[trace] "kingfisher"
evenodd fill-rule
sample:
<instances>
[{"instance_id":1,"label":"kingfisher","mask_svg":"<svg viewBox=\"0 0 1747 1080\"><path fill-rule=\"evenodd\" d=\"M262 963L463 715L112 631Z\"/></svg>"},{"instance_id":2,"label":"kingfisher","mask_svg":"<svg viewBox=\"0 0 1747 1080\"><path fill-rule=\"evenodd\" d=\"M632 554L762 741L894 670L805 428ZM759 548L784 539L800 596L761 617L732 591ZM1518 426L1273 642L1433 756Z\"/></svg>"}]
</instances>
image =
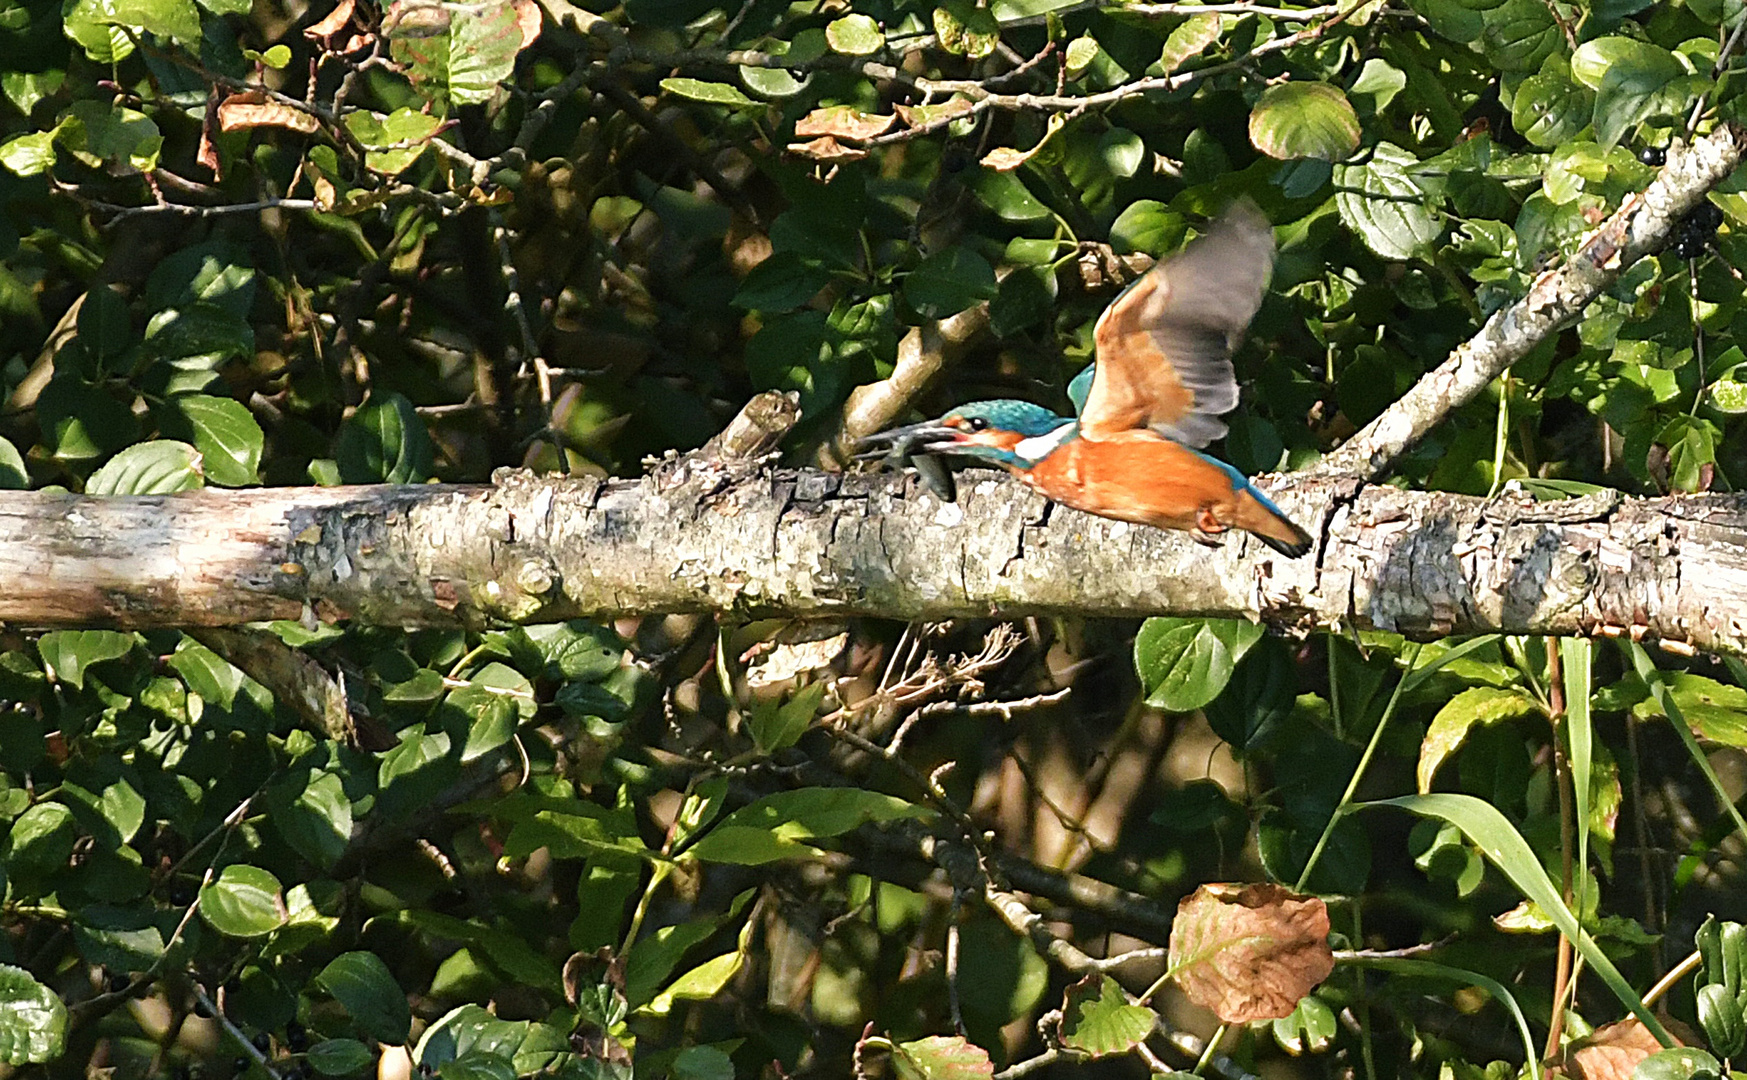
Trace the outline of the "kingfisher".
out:
<instances>
[{"instance_id":1,"label":"kingfisher","mask_svg":"<svg viewBox=\"0 0 1747 1080\"><path fill-rule=\"evenodd\" d=\"M1243 529L1290 558L1307 553L1313 539L1235 468L1200 451L1228 430L1221 417L1239 403L1231 355L1261 304L1271 276L1275 249L1272 227L1248 200L1236 203L1175 257L1160 263L1125 289L1101 315L1094 329L1095 359L1067 387L1077 415L1068 418L1034 403L1007 399L972 402L933 420L872 435L866 442L891 446L891 457L912 457L919 453L956 455L1000 466L1054 501L1104 517L1182 531L1203 543L1218 544L1231 528Z\"/></svg>"}]
</instances>

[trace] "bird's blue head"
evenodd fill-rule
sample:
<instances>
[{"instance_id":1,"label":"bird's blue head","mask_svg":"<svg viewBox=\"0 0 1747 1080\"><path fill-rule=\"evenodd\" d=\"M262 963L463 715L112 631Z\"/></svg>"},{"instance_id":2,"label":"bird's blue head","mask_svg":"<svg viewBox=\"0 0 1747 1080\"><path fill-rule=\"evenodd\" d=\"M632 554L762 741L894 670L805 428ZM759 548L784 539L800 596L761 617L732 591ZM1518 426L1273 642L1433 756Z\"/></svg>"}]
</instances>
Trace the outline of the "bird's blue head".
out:
<instances>
[{"instance_id":1,"label":"bird's blue head","mask_svg":"<svg viewBox=\"0 0 1747 1080\"><path fill-rule=\"evenodd\" d=\"M906 449L965 456L1011 468L1025 469L1031 467L1076 434L1075 422L1034 403L1008 399L973 402L953 409L939 419L882 433L871 440L903 445Z\"/></svg>"}]
</instances>

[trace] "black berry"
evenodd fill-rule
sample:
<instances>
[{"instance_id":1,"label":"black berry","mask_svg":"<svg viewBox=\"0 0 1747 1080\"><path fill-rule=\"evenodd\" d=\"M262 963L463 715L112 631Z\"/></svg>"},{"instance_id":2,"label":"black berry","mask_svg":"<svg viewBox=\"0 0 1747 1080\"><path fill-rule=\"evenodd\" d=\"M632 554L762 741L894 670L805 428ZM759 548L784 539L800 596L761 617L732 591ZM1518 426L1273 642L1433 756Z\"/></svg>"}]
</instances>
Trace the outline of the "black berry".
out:
<instances>
[{"instance_id":1,"label":"black berry","mask_svg":"<svg viewBox=\"0 0 1747 1080\"><path fill-rule=\"evenodd\" d=\"M1666 163L1666 149L1659 147L1644 147L1637 153L1638 160L1646 166L1659 167Z\"/></svg>"}]
</instances>

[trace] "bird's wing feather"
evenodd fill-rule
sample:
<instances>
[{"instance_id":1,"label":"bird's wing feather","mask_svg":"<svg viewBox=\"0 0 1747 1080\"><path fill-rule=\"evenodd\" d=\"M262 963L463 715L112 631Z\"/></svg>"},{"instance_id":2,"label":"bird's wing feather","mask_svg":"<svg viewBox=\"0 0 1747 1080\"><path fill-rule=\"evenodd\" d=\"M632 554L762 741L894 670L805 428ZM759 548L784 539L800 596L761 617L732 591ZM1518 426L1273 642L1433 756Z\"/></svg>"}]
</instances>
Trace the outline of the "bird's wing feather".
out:
<instances>
[{"instance_id":1,"label":"bird's wing feather","mask_svg":"<svg viewBox=\"0 0 1747 1080\"><path fill-rule=\"evenodd\" d=\"M1241 201L1225 213L1206 233L1173 258L1154 267L1113 302L1095 326L1096 371L1081 414L1081 435L1092 440L1107 439L1117 432L1146 427L1189 447L1202 447L1227 431L1221 416L1236 406L1239 394L1229 356L1261 304L1273 268L1274 244L1272 229L1254 205Z\"/></svg>"}]
</instances>

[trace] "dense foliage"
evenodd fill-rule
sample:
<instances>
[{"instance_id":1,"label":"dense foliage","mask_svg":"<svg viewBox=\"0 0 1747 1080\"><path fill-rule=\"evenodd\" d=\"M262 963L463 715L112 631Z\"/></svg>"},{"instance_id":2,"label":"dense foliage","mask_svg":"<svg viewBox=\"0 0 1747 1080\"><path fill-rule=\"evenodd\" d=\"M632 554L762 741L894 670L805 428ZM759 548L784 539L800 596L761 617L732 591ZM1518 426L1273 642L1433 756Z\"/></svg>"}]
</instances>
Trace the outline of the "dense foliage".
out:
<instances>
[{"instance_id":1,"label":"dense foliage","mask_svg":"<svg viewBox=\"0 0 1747 1080\"><path fill-rule=\"evenodd\" d=\"M895 1075L1125 1075L1192 1064L1158 1018L1207 1034L1209 953L1166 944L1178 900L1207 882L1269 880L1327 897L1339 964L1286 1018L1240 1025L1206 1069L1301 1055L1295 1075L1509 1077L1634 1010L1647 1020L1590 1036L1636 1060L1664 1029L1643 998L1699 939L1703 968L1662 997L1720 1059L1747 1041L1747 931L1705 915L1742 916L1737 751L1747 740L1747 668L1699 659L1662 674L1644 649L1504 638L1416 645L1383 634L1294 641L1224 622L802 626L654 617L462 633L289 623L259 629L340 680L359 730L336 741L236 667L235 637L97 628L0 636L0 1059L49 1076L276 1075L841 1076L858 1067ZM998 393L1065 409L1065 383L1089 359L1091 322L1123 281L1238 196L1275 222L1281 250L1272 291L1237 361L1247 391L1222 454L1248 472L1303 465L1371 419L1654 174L1670 141L1737 116L1742 5L1732 0L1375 0L1319 5L632 0L599 12L560 0L288 6L273 0L0 0L0 486L118 494L264 485L486 480L494 466L632 474L646 455L701 445L758 389L795 390L804 415L790 458L829 461L849 392L891 374L903 348L944 369L910 404L922 413ZM1747 472L1740 239L1747 203L1726 183L1678 237L1395 466L1395 483L1482 494L1513 478L1535 494L1723 488ZM1697 1049L1644 1067L1686 1077L1717 1065ZM1220 917L1194 915L1196 941L1220 939Z\"/></svg>"}]
</instances>

